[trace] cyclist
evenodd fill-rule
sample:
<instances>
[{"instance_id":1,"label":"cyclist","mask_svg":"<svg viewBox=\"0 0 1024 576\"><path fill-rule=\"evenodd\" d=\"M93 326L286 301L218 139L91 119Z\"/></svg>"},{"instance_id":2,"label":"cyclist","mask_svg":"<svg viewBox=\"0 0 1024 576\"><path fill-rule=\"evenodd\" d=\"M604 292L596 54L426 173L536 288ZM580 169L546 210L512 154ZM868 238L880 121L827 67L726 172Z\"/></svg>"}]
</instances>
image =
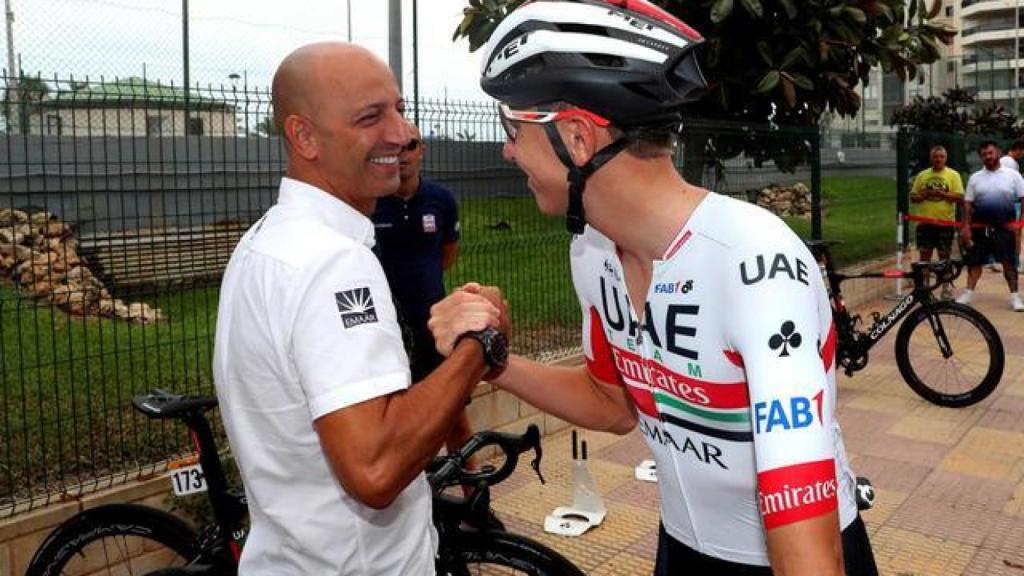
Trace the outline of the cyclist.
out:
<instances>
[{"instance_id":1,"label":"cyclist","mask_svg":"<svg viewBox=\"0 0 1024 576\"><path fill-rule=\"evenodd\" d=\"M486 325L502 325L501 307L463 292L449 296L451 330L466 336L442 365L415 386L410 387L409 366L386 278L373 252L374 230L370 217L377 198L396 192L399 184L399 153L409 140L402 102L390 69L367 50L349 44L327 43L305 46L285 57L273 80L273 118L286 142L287 168L277 203L242 237L227 266L220 295L214 355L214 376L226 431L242 474L251 515L251 530L241 557L239 574L410 575L433 574L437 536L431 522L431 492L422 470L438 451L473 386L491 369L500 368L502 334Z\"/></svg>"},{"instance_id":2,"label":"cyclist","mask_svg":"<svg viewBox=\"0 0 1024 576\"><path fill-rule=\"evenodd\" d=\"M655 574L842 574L869 574L877 573L864 526L856 511L854 484L835 417L835 334L823 281L808 250L780 219L757 207L708 192L683 180L673 166L672 151L681 122L680 107L699 96L706 86L693 52L703 39L680 20L641 0L551 2L542 0L523 4L500 22L484 51L481 86L500 102L500 116L508 135L503 152L523 170L542 213L565 213L572 233L571 266L574 285L582 307L585 367L553 367L513 356L506 371L492 383L575 425L626 434L638 425L657 461L662 518ZM454 340L440 323L449 305L434 307L438 343Z\"/></svg>"}]
</instances>

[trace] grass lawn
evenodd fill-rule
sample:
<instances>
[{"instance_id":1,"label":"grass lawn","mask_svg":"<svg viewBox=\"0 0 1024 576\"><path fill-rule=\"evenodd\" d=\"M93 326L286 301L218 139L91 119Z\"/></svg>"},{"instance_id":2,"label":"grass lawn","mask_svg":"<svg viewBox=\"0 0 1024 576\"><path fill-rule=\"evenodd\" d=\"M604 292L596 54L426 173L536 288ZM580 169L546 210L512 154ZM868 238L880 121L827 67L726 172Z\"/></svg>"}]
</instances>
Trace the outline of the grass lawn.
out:
<instances>
[{"instance_id":1,"label":"grass lawn","mask_svg":"<svg viewBox=\"0 0 1024 576\"><path fill-rule=\"evenodd\" d=\"M145 421L130 409L131 396L158 386L181 392L212 391L210 365L218 294L216 286L157 291L132 297L160 308L169 320L150 326L134 326L111 320L77 319L22 298L10 284L0 284L0 473L0 513L4 503L83 482L104 474L136 467L188 444L179 426ZM568 243L563 219L539 216L531 196L461 201L462 253L447 277L449 288L471 280L501 286L510 302L516 330L513 346L522 353L539 354L578 344L580 310L569 277ZM841 262L848 263L892 252L894 243L895 181L883 178L843 178L824 181L825 236L846 241L834 251ZM789 225L809 237L810 221L795 219Z\"/></svg>"}]
</instances>

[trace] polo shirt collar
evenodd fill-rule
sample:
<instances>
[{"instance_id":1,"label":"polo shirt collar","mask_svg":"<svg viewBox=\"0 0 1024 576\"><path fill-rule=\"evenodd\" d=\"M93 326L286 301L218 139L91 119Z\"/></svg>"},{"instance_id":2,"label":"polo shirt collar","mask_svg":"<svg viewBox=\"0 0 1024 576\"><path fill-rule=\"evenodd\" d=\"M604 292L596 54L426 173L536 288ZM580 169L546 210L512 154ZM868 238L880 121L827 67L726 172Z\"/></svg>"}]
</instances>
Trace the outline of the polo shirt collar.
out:
<instances>
[{"instance_id":1,"label":"polo shirt collar","mask_svg":"<svg viewBox=\"0 0 1024 576\"><path fill-rule=\"evenodd\" d=\"M370 248L375 244L374 226L370 219L340 199L319 188L304 182L286 177L282 177L279 191L278 204L297 206L301 207L330 227L359 242Z\"/></svg>"}]
</instances>

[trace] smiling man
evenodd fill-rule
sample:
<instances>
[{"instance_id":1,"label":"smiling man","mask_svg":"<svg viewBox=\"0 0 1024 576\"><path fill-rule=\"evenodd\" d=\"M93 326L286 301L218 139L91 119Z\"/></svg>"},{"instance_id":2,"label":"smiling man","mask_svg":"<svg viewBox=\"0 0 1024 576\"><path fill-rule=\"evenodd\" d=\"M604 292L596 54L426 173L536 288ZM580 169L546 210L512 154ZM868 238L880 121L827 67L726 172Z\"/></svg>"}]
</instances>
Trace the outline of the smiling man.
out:
<instances>
[{"instance_id":1,"label":"smiling man","mask_svg":"<svg viewBox=\"0 0 1024 576\"><path fill-rule=\"evenodd\" d=\"M240 574L396 575L433 574L436 534L431 525L431 494L422 470L438 450L472 388L488 372L498 374L505 359L489 345L505 337L490 326L504 325L502 309L464 290L446 299L460 313L446 317L450 328L465 335L438 368L413 387L389 286L373 252L374 230L370 217L378 198L394 193L399 185L399 153L408 141L403 102L387 66L365 49L348 44L326 43L301 47L282 61L273 82L274 120L286 142L287 172L281 182L278 202L244 236L231 257L222 283L214 357L214 375L226 430L246 488L252 525L241 559Z\"/></svg>"}]
</instances>

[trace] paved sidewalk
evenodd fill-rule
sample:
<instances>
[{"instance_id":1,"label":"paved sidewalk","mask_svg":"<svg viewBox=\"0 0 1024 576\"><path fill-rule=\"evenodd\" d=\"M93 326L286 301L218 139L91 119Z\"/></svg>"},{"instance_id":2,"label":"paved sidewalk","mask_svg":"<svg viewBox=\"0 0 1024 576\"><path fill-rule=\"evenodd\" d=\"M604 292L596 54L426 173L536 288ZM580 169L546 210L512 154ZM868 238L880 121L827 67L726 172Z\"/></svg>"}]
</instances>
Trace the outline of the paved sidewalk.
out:
<instances>
[{"instance_id":1,"label":"paved sidewalk","mask_svg":"<svg viewBox=\"0 0 1024 576\"><path fill-rule=\"evenodd\" d=\"M839 416L851 465L858 474L870 477L879 494L874 508L864 514L881 574L896 576L937 575L1024 576L1024 314L1011 312L1003 276L985 270L974 304L996 325L1007 353L1003 379L993 395L978 405L964 409L939 408L919 398L902 381L892 352L896 329L873 349L869 366L851 378L839 375ZM610 511L603 525L578 538L564 538L543 533L543 517L557 506L571 503L569 431L546 438L543 468L547 482L543 487L525 462L511 479L494 489L494 507L511 531L529 535L561 551L590 575L649 575L653 571L658 521L657 486L633 479L633 467L649 454L638 432L622 437L606 434L586 433L590 454L589 467ZM892 301L880 301L867 308L891 309Z\"/></svg>"}]
</instances>

